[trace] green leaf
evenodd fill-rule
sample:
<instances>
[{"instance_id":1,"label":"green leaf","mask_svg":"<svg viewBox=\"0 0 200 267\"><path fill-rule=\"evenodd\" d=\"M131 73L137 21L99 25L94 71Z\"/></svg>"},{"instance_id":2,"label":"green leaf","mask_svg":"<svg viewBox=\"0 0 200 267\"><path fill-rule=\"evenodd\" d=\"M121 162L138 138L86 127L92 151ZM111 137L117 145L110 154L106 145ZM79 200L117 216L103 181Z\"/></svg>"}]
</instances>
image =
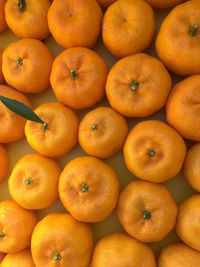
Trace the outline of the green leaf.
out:
<instances>
[{"instance_id":1,"label":"green leaf","mask_svg":"<svg viewBox=\"0 0 200 267\"><path fill-rule=\"evenodd\" d=\"M20 102L16 100L5 97L0 95L0 101L9 109L20 116L28 120L36 122L42 124L44 124L44 121L43 121L27 106Z\"/></svg>"}]
</instances>

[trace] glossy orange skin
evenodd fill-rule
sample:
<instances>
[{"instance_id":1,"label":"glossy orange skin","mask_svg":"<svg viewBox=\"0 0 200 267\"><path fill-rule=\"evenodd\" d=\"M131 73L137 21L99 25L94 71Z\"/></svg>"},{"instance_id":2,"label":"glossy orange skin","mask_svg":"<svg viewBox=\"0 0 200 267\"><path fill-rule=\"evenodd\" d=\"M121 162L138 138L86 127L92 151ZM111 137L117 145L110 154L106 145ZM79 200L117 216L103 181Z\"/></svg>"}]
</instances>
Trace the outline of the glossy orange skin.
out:
<instances>
[{"instance_id":1,"label":"glossy orange skin","mask_svg":"<svg viewBox=\"0 0 200 267\"><path fill-rule=\"evenodd\" d=\"M49 32L47 20L47 13L51 3L50 2L49 0L38 0L40 1L32 0L25 0L26 3L26 7L24 11L20 11L19 7L18 5L19 1L13 0L7 0L6 2L5 9L5 13L6 21L10 29L18 36L22 38L32 38L41 40L46 39L49 34Z\"/></svg>"},{"instance_id":2,"label":"glossy orange skin","mask_svg":"<svg viewBox=\"0 0 200 267\"><path fill-rule=\"evenodd\" d=\"M62 202L65 207L71 214L74 218L80 221L87 222L96 222L101 221L107 218L111 213L114 209L117 203L119 191L119 183L116 174L112 168L107 164L100 160L92 157L78 157L67 164L64 169L60 177L59 184L59 195ZM88 191L84 192L81 190L81 186L86 186L84 185L88 186Z\"/></svg>"},{"instance_id":3,"label":"glossy orange skin","mask_svg":"<svg viewBox=\"0 0 200 267\"><path fill-rule=\"evenodd\" d=\"M91 267L108 267L106 266L113 267L142 267L146 266L151 267L156 267L156 262L153 254L150 248L146 245L127 235L122 233L115 233L101 239L96 245L94 251L92 260Z\"/></svg>"},{"instance_id":4,"label":"glossy orange skin","mask_svg":"<svg viewBox=\"0 0 200 267\"><path fill-rule=\"evenodd\" d=\"M0 145L0 182L2 182L6 177L8 173L9 166L9 162L8 155L6 149L2 146L4 145Z\"/></svg>"},{"instance_id":5,"label":"glossy orange skin","mask_svg":"<svg viewBox=\"0 0 200 267\"><path fill-rule=\"evenodd\" d=\"M4 78L2 70L2 58L3 50L0 49L0 83L4 83L5 79L4 81Z\"/></svg>"},{"instance_id":6,"label":"glossy orange skin","mask_svg":"<svg viewBox=\"0 0 200 267\"><path fill-rule=\"evenodd\" d=\"M169 245L162 250L158 260L158 267L186 267L190 266L195 267L199 267L200 265L200 253L197 251L191 248L183 243L179 243L175 244Z\"/></svg>"},{"instance_id":7,"label":"glossy orange skin","mask_svg":"<svg viewBox=\"0 0 200 267\"><path fill-rule=\"evenodd\" d=\"M8 143L20 140L24 137L24 128L26 120L8 109L1 102L0 104L0 124L4 126L0 128L0 143ZM0 85L0 94L3 96L19 101L23 103L32 109L32 105L28 97L19 92L15 91L15 90L8 86Z\"/></svg>"},{"instance_id":8,"label":"glossy orange skin","mask_svg":"<svg viewBox=\"0 0 200 267\"><path fill-rule=\"evenodd\" d=\"M181 134L184 138L193 140L194 141L200 141L200 117L199 110L200 96L199 92L200 86L200 75L194 75L189 77L175 85L169 97L166 107L166 116L167 122Z\"/></svg>"},{"instance_id":9,"label":"glossy orange skin","mask_svg":"<svg viewBox=\"0 0 200 267\"><path fill-rule=\"evenodd\" d=\"M80 145L85 152L90 155L101 158L106 158L110 157L121 150L123 146L127 136L128 132L128 125L126 120L119 114L112 109L108 107L99 107L86 114L80 123L78 137ZM97 126L97 129L93 129L92 126Z\"/></svg>"},{"instance_id":10,"label":"glossy orange skin","mask_svg":"<svg viewBox=\"0 0 200 267\"><path fill-rule=\"evenodd\" d=\"M49 78L53 62L53 57L48 48L45 44L38 40L30 39L22 39L12 43L5 49L3 53L2 64L2 68L5 79L8 84L21 92L28 93L39 93L47 89L50 83L50 79ZM22 59L23 61L22 65L17 64L17 59Z\"/></svg>"},{"instance_id":11,"label":"glossy orange skin","mask_svg":"<svg viewBox=\"0 0 200 267\"><path fill-rule=\"evenodd\" d=\"M168 96L171 89L172 83L171 78L168 72L162 63L157 59L153 57L142 53L138 53L133 55L126 57L118 61L111 69L108 76L106 86L106 94L109 102L112 107L117 111L123 115L127 117L145 117L151 115L160 109L165 105ZM138 86L134 91L131 87L132 82L138 82Z\"/></svg>"},{"instance_id":12,"label":"glossy orange skin","mask_svg":"<svg viewBox=\"0 0 200 267\"><path fill-rule=\"evenodd\" d=\"M120 195L119 200L117 211L119 220L127 233L133 237L143 242L157 242L161 240L170 233L175 226L177 213L177 207L176 203L167 187L163 185L159 184L152 183L144 181L133 181L127 185ZM151 214L151 219L144 219L143 214L145 211Z\"/></svg>"},{"instance_id":13,"label":"glossy orange skin","mask_svg":"<svg viewBox=\"0 0 200 267\"><path fill-rule=\"evenodd\" d=\"M126 165L130 171L132 173L137 177L144 180L148 180L156 183L163 182L174 177L178 174L182 167L186 153L186 146L184 141L182 137L172 128L165 123L160 121L154 120L149 120L138 123L130 132L125 143L124 148L124 158ZM155 155L151 156L147 153L153 149Z\"/></svg>"},{"instance_id":14,"label":"glossy orange skin","mask_svg":"<svg viewBox=\"0 0 200 267\"><path fill-rule=\"evenodd\" d=\"M196 194L186 199L179 207L178 217L177 218L176 231L181 240L189 246L194 249L195 249L200 252L200 245L199 234L200 230L199 227L200 213L199 209L200 201L200 195Z\"/></svg>"},{"instance_id":15,"label":"glossy orange skin","mask_svg":"<svg viewBox=\"0 0 200 267\"><path fill-rule=\"evenodd\" d=\"M16 266L23 267L36 267L36 266L33 261L30 249L26 249L17 253L10 253L6 255L2 263L1 262L1 267L18 267Z\"/></svg>"},{"instance_id":16,"label":"glossy orange skin","mask_svg":"<svg viewBox=\"0 0 200 267\"><path fill-rule=\"evenodd\" d=\"M37 267L45 267L43 266L54 267L58 266L60 267L64 267L68 266L73 267L88 267L90 260L93 247L93 234L91 229L89 225L76 221L71 215L63 213L54 213L48 215L41 220L36 226L32 235L31 248L34 261ZM53 258L54 253L59 253L62 258L60 262L56 262Z\"/></svg>"},{"instance_id":17,"label":"glossy orange skin","mask_svg":"<svg viewBox=\"0 0 200 267\"><path fill-rule=\"evenodd\" d=\"M48 157L58 157L63 155L67 153L73 149L76 145L78 141L78 129L79 121L77 117L73 111L61 104L57 102L53 103L47 103L41 105L35 109L35 113L48 125L48 129L44 131L44 127L42 124L30 121L27 121L25 128L25 133L27 141L31 147L41 154Z\"/></svg>"},{"instance_id":18,"label":"glossy orange skin","mask_svg":"<svg viewBox=\"0 0 200 267\"><path fill-rule=\"evenodd\" d=\"M68 48L81 46L90 48L94 46L99 36L100 32L101 25L102 19L102 11L99 5L96 1L92 0L70 0L72 1L64 0L54 0L49 10L48 15L48 23L50 31L57 43L63 47Z\"/></svg>"},{"instance_id":19,"label":"glossy orange skin","mask_svg":"<svg viewBox=\"0 0 200 267\"><path fill-rule=\"evenodd\" d=\"M185 75L200 74L200 46L199 48L200 36L198 29L197 35L193 36L189 34L190 27L196 24L200 26L200 2L195 0L191 0L193 1L188 1L174 8L164 20L162 24L156 40L156 48L158 56L167 67L169 69L175 73L181 75Z\"/></svg>"},{"instance_id":20,"label":"glossy orange skin","mask_svg":"<svg viewBox=\"0 0 200 267\"><path fill-rule=\"evenodd\" d=\"M148 3L153 7L156 8L166 8L173 7L177 5L182 3L184 1L182 0L163 0L165 1L161 0L144 0Z\"/></svg>"},{"instance_id":21,"label":"glossy orange skin","mask_svg":"<svg viewBox=\"0 0 200 267\"><path fill-rule=\"evenodd\" d=\"M98 3L99 1L99 3L102 7L106 8L115 2L117 0L97 0Z\"/></svg>"},{"instance_id":22,"label":"glossy orange skin","mask_svg":"<svg viewBox=\"0 0 200 267\"><path fill-rule=\"evenodd\" d=\"M58 196L58 182L61 172L61 170L57 162L45 157L38 154L27 154L18 161L14 167L8 181L9 191L12 197L18 204L27 209L42 209L48 207L54 203ZM26 184L25 182L27 179L31 179L31 184Z\"/></svg>"},{"instance_id":23,"label":"glossy orange skin","mask_svg":"<svg viewBox=\"0 0 200 267\"><path fill-rule=\"evenodd\" d=\"M101 100L105 94L105 86L108 72L108 68L106 64L102 58L95 52L89 49L81 47L77 47L68 49L61 53L55 60L52 69L50 79L52 88L58 100L62 103L74 109L82 109L87 108L92 106ZM73 79L70 74L70 70L74 70L78 75L77 79Z\"/></svg>"},{"instance_id":24,"label":"glossy orange skin","mask_svg":"<svg viewBox=\"0 0 200 267\"><path fill-rule=\"evenodd\" d=\"M154 34L155 28L155 19L153 11L150 5L142 0L119 0L109 6L104 15L102 30L103 41L108 50L115 56L120 58L144 51L150 44L152 40Z\"/></svg>"},{"instance_id":25,"label":"glossy orange skin","mask_svg":"<svg viewBox=\"0 0 200 267\"><path fill-rule=\"evenodd\" d=\"M0 3L0 22L1 20L0 27L0 32L2 32L7 28L7 24L5 18L5 14L4 10L5 4L7 0L1 0Z\"/></svg>"},{"instance_id":26,"label":"glossy orange skin","mask_svg":"<svg viewBox=\"0 0 200 267\"><path fill-rule=\"evenodd\" d=\"M192 187L197 191L200 192L200 144L198 143L191 147L187 153L187 155L184 164L184 175L187 180Z\"/></svg>"},{"instance_id":27,"label":"glossy orange skin","mask_svg":"<svg viewBox=\"0 0 200 267\"><path fill-rule=\"evenodd\" d=\"M0 264L2 262L4 257L5 257L5 254L1 252L0 253Z\"/></svg>"},{"instance_id":28,"label":"glossy orange skin","mask_svg":"<svg viewBox=\"0 0 200 267\"><path fill-rule=\"evenodd\" d=\"M38 220L36 214L23 208L16 203L12 200L7 200L0 202L0 230L6 235L0 239L0 251L4 253L15 253L20 251L24 249L30 245L32 232Z\"/></svg>"}]
</instances>

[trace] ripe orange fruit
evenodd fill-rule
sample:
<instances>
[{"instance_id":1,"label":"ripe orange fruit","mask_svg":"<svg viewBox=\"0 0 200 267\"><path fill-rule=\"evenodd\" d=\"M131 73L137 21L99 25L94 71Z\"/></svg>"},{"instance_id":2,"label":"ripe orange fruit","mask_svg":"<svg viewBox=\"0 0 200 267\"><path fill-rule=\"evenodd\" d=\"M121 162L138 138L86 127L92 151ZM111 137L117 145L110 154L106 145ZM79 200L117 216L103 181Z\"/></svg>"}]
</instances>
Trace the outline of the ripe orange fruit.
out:
<instances>
[{"instance_id":1,"label":"ripe orange fruit","mask_svg":"<svg viewBox=\"0 0 200 267\"><path fill-rule=\"evenodd\" d=\"M172 7L179 4L183 2L183 0L163 0L165 1L161 0L144 0L148 3L153 7L156 8L167 8Z\"/></svg>"},{"instance_id":2,"label":"ripe orange fruit","mask_svg":"<svg viewBox=\"0 0 200 267\"><path fill-rule=\"evenodd\" d=\"M3 73L6 81L9 85L22 92L27 93L38 93L44 91L48 87L50 82L49 78L53 62L53 58L49 50L45 44L40 41L32 39L22 39L12 43L5 49L3 53L2 66Z\"/></svg>"},{"instance_id":3,"label":"ripe orange fruit","mask_svg":"<svg viewBox=\"0 0 200 267\"><path fill-rule=\"evenodd\" d=\"M53 90L58 100L62 103L72 108L77 109L81 109L86 108L92 106L102 99L105 93L105 86L108 70L108 69L103 59L95 52L86 48L77 47L75 48L67 49L58 56L55 60L53 65L51 74L50 79Z\"/></svg>"},{"instance_id":4,"label":"ripe orange fruit","mask_svg":"<svg viewBox=\"0 0 200 267\"><path fill-rule=\"evenodd\" d=\"M55 213L48 215L39 222L36 226L33 232L31 244L31 248L34 261L37 267L42 267L46 266L51 267L57 266L62 267L70 266L71 267L88 267L93 247L93 236L92 231L89 225L76 221L71 215L63 213Z\"/></svg>"},{"instance_id":5,"label":"ripe orange fruit","mask_svg":"<svg viewBox=\"0 0 200 267\"><path fill-rule=\"evenodd\" d=\"M49 32L47 20L47 13L50 6L50 0L42 0L38 1L32 0L7 0L5 7L5 13L6 21L10 29L18 36L24 38L31 38L43 40L48 36Z\"/></svg>"},{"instance_id":6,"label":"ripe orange fruit","mask_svg":"<svg viewBox=\"0 0 200 267\"><path fill-rule=\"evenodd\" d=\"M127 185L125 189L121 192L119 200L117 212L118 212L118 217L122 225L129 235L141 241L146 242L156 242L161 240L174 228L176 221L177 211L177 207L176 203L167 187L163 185L142 181L133 181Z\"/></svg>"},{"instance_id":7,"label":"ripe orange fruit","mask_svg":"<svg viewBox=\"0 0 200 267\"><path fill-rule=\"evenodd\" d=\"M33 261L30 249L26 249L17 253L11 253L6 255L2 263L1 262L1 267L36 267Z\"/></svg>"},{"instance_id":8,"label":"ripe orange fruit","mask_svg":"<svg viewBox=\"0 0 200 267\"><path fill-rule=\"evenodd\" d=\"M80 221L89 222L96 222L101 221L107 218L116 206L118 198L119 190L119 183L116 174L112 168L107 164L100 160L92 157L78 157L69 162L65 167L60 177L59 184L59 192L60 198L62 202L65 207L72 215L76 219Z\"/></svg>"},{"instance_id":9,"label":"ripe orange fruit","mask_svg":"<svg viewBox=\"0 0 200 267\"><path fill-rule=\"evenodd\" d=\"M5 14L4 10L5 4L7 0L1 0L0 3L0 22L1 20L0 27L0 32L2 32L7 28L7 24L5 18Z\"/></svg>"},{"instance_id":10,"label":"ripe orange fruit","mask_svg":"<svg viewBox=\"0 0 200 267\"><path fill-rule=\"evenodd\" d=\"M9 164L8 155L6 150L1 144L0 147L0 182L2 182L6 177L8 173Z\"/></svg>"},{"instance_id":11,"label":"ripe orange fruit","mask_svg":"<svg viewBox=\"0 0 200 267\"><path fill-rule=\"evenodd\" d=\"M123 146L128 133L128 125L125 119L120 115L112 109L108 107L99 107L86 114L80 123L78 136L79 140L79 143L82 148L87 154L101 158L106 158L110 157L122 149Z\"/></svg>"},{"instance_id":12,"label":"ripe orange fruit","mask_svg":"<svg viewBox=\"0 0 200 267\"><path fill-rule=\"evenodd\" d=\"M199 236L200 228L199 230L200 212L199 208L200 204L200 196L199 194L191 196L187 199L180 205L178 214L176 227L176 231L178 235L183 241L185 243L189 246L199 251L200 253L200 243Z\"/></svg>"},{"instance_id":13,"label":"ripe orange fruit","mask_svg":"<svg viewBox=\"0 0 200 267\"><path fill-rule=\"evenodd\" d=\"M155 19L153 11L149 4L148 4L142 0L119 0L114 3L106 10L103 21L102 33L103 41L108 50L116 57L123 57L131 55L140 52L144 51L150 44L152 40L154 34L155 28Z\"/></svg>"},{"instance_id":14,"label":"ripe orange fruit","mask_svg":"<svg viewBox=\"0 0 200 267\"><path fill-rule=\"evenodd\" d=\"M27 209L41 209L49 207L57 199L58 195L58 182L60 175L61 171L59 166L56 162L51 159L45 157L38 154L27 154L19 160L13 169L10 177L8 183L9 187L9 191L12 197L18 204Z\"/></svg>"},{"instance_id":15,"label":"ripe orange fruit","mask_svg":"<svg viewBox=\"0 0 200 267\"><path fill-rule=\"evenodd\" d=\"M41 154L45 156L52 157L58 157L63 155L68 152L77 144L78 140L78 126L79 122L77 117L73 111L61 104L56 102L54 103L49 103L43 104L36 108L35 112L45 123L42 125L36 122L28 121L25 126L25 134L28 142L31 147Z\"/></svg>"},{"instance_id":16,"label":"ripe orange fruit","mask_svg":"<svg viewBox=\"0 0 200 267\"><path fill-rule=\"evenodd\" d=\"M162 250L158 260L158 267L190 267L188 266L195 267L199 267L200 265L200 253L184 244L185 243L180 243L176 244L173 244L166 247Z\"/></svg>"},{"instance_id":17,"label":"ripe orange fruit","mask_svg":"<svg viewBox=\"0 0 200 267\"><path fill-rule=\"evenodd\" d=\"M156 267L156 264L154 256L150 248L146 245L127 235L122 233L115 233L101 239L97 244L94 250L91 267L108 267L106 266L113 267L142 267L146 266L151 267Z\"/></svg>"},{"instance_id":18,"label":"ripe orange fruit","mask_svg":"<svg viewBox=\"0 0 200 267\"><path fill-rule=\"evenodd\" d=\"M117 0L97 0L98 3L99 1L99 3L102 7L106 8L110 5L116 1Z\"/></svg>"},{"instance_id":19,"label":"ripe orange fruit","mask_svg":"<svg viewBox=\"0 0 200 267\"><path fill-rule=\"evenodd\" d=\"M15 253L20 251L24 249L30 245L31 238L32 232L38 220L34 212L26 210L13 201L11 200L6 200L1 202L0 203L0 252L7 253Z\"/></svg>"},{"instance_id":20,"label":"ripe orange fruit","mask_svg":"<svg viewBox=\"0 0 200 267\"><path fill-rule=\"evenodd\" d=\"M181 134L185 138L190 139L196 141L200 141L200 130L199 126L200 120L199 108L198 106L200 102L199 85L200 87L200 75L194 75L189 77L175 85L168 99L166 107L166 116L167 122Z\"/></svg>"},{"instance_id":21,"label":"ripe orange fruit","mask_svg":"<svg viewBox=\"0 0 200 267\"><path fill-rule=\"evenodd\" d=\"M158 35L156 41L156 48L158 56L167 67L167 68L180 75L187 75L196 74L200 73L200 48L199 44L200 40L200 2L194 0L192 1L188 1L174 8L164 20L162 24Z\"/></svg>"},{"instance_id":22,"label":"ripe orange fruit","mask_svg":"<svg viewBox=\"0 0 200 267\"><path fill-rule=\"evenodd\" d=\"M120 113L128 117L143 117L148 116L154 113L162 108L165 104L167 100L168 95L171 89L172 83L171 78L168 72L162 63L157 59L153 57L146 54L138 53L122 59L117 62L112 68L109 73L106 85L106 92L108 100L111 106Z\"/></svg>"},{"instance_id":23,"label":"ripe orange fruit","mask_svg":"<svg viewBox=\"0 0 200 267\"><path fill-rule=\"evenodd\" d=\"M1 252L0 253L0 264L2 262L4 257L5 257L5 254Z\"/></svg>"},{"instance_id":24,"label":"ripe orange fruit","mask_svg":"<svg viewBox=\"0 0 200 267\"><path fill-rule=\"evenodd\" d=\"M187 180L192 187L199 192L200 192L200 153L200 143L193 145L188 152L184 163L184 174Z\"/></svg>"},{"instance_id":25,"label":"ripe orange fruit","mask_svg":"<svg viewBox=\"0 0 200 267\"><path fill-rule=\"evenodd\" d=\"M127 166L131 173L132 173L137 177L144 180L148 180L156 183L165 181L172 178L178 174L182 167L186 153L186 146L181 136L172 128L165 123L160 121L153 120L149 120L138 123L130 132L125 143L124 148L124 159Z\"/></svg>"},{"instance_id":26,"label":"ripe orange fruit","mask_svg":"<svg viewBox=\"0 0 200 267\"><path fill-rule=\"evenodd\" d=\"M4 83L4 78L2 70L2 56L3 52L0 48L0 83Z\"/></svg>"},{"instance_id":27,"label":"ripe orange fruit","mask_svg":"<svg viewBox=\"0 0 200 267\"><path fill-rule=\"evenodd\" d=\"M81 46L90 48L94 46L99 36L100 32L101 25L102 19L102 11L99 5L96 1L92 0L75 0L71 1L65 0L54 0L49 10L48 15L48 22L50 31L58 44L66 48L75 47Z\"/></svg>"},{"instance_id":28,"label":"ripe orange fruit","mask_svg":"<svg viewBox=\"0 0 200 267\"><path fill-rule=\"evenodd\" d=\"M3 125L3 127L0 127L0 143L7 143L17 141L23 138L24 136L24 127L26 120L13 112L6 108L5 105L0 102L0 125ZM0 95L19 101L23 103L32 109L32 105L30 101L26 96L21 93L16 91L8 86L0 85Z\"/></svg>"}]
</instances>

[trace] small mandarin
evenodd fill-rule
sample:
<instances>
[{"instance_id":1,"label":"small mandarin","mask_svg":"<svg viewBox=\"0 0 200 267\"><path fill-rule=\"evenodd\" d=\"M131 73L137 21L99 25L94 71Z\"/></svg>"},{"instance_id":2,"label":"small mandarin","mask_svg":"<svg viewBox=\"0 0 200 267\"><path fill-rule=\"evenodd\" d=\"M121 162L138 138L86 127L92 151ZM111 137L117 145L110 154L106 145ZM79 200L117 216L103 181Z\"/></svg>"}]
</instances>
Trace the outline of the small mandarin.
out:
<instances>
[{"instance_id":1,"label":"small mandarin","mask_svg":"<svg viewBox=\"0 0 200 267\"><path fill-rule=\"evenodd\" d=\"M36 267L36 266L33 261L30 249L26 249L17 253L10 253L5 256L1 264L1 267Z\"/></svg>"},{"instance_id":2,"label":"small mandarin","mask_svg":"<svg viewBox=\"0 0 200 267\"><path fill-rule=\"evenodd\" d=\"M7 28L7 24L5 18L5 12L4 10L5 4L7 0L1 0L0 3L0 23L1 21L0 26L0 32L2 32Z\"/></svg>"},{"instance_id":3,"label":"small mandarin","mask_svg":"<svg viewBox=\"0 0 200 267\"><path fill-rule=\"evenodd\" d=\"M8 173L9 165L8 155L6 149L2 146L4 145L0 145L0 182L2 182L6 177Z\"/></svg>"}]
</instances>

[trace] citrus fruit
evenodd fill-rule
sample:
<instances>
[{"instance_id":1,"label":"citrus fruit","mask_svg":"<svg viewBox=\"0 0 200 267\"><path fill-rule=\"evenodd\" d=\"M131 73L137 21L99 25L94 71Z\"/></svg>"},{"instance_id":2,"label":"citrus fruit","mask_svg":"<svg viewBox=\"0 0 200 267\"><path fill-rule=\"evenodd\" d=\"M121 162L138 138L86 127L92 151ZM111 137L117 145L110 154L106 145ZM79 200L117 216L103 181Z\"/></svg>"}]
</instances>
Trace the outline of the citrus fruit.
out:
<instances>
[{"instance_id":1,"label":"citrus fruit","mask_svg":"<svg viewBox=\"0 0 200 267\"><path fill-rule=\"evenodd\" d=\"M69 162L65 167L60 177L59 184L59 192L60 198L62 202L65 207L71 214L74 218L80 221L89 222L96 222L101 221L107 218L116 206L118 198L119 190L119 183L116 174L112 168L107 164L100 160L92 157L78 157Z\"/></svg>"},{"instance_id":2,"label":"citrus fruit","mask_svg":"<svg viewBox=\"0 0 200 267\"><path fill-rule=\"evenodd\" d=\"M155 19L153 11L149 4L142 0L118 0L108 7L104 15L103 21L102 32L103 41L108 50L116 57L123 57L131 55L135 53L144 51L150 44L152 40L154 34L155 28Z\"/></svg>"},{"instance_id":3,"label":"citrus fruit","mask_svg":"<svg viewBox=\"0 0 200 267\"><path fill-rule=\"evenodd\" d=\"M5 18L5 12L4 10L5 4L7 0L1 0L0 3L0 22L1 20L0 27L0 32L2 32L7 28L7 24Z\"/></svg>"},{"instance_id":4,"label":"citrus fruit","mask_svg":"<svg viewBox=\"0 0 200 267\"><path fill-rule=\"evenodd\" d=\"M7 253L15 253L20 251L24 249L30 245L32 232L38 220L34 212L26 210L20 206L12 200L7 200L0 202L0 252Z\"/></svg>"},{"instance_id":5,"label":"citrus fruit","mask_svg":"<svg viewBox=\"0 0 200 267\"><path fill-rule=\"evenodd\" d=\"M100 32L101 25L102 19L102 11L99 5L96 1L92 0L74 0L70 1L66 0L54 0L49 10L48 15L48 23L50 31L58 44L66 48L75 47L86 47L90 48L94 46L99 36Z\"/></svg>"},{"instance_id":6,"label":"citrus fruit","mask_svg":"<svg viewBox=\"0 0 200 267\"><path fill-rule=\"evenodd\" d=\"M8 109L4 104L0 102L0 124L4 126L0 128L0 143L7 143L17 141L23 138L24 136L24 128L26 120L20 116L13 112ZM16 91L8 86L0 85L0 95L16 100L21 102L30 108L32 108L32 105L28 97L19 92Z\"/></svg>"},{"instance_id":7,"label":"citrus fruit","mask_svg":"<svg viewBox=\"0 0 200 267\"><path fill-rule=\"evenodd\" d=\"M38 93L43 91L48 88L50 83L49 78L53 61L53 58L49 50L45 44L38 40L30 39L21 39L21 40L14 42L7 46L3 53L2 66L3 73L6 81L9 85L18 90L25 93Z\"/></svg>"},{"instance_id":8,"label":"citrus fruit","mask_svg":"<svg viewBox=\"0 0 200 267\"><path fill-rule=\"evenodd\" d=\"M86 114L80 123L79 130L78 139L79 137L79 143L84 151L88 154L94 156L101 158L105 158L110 157L122 149L124 143L128 133L128 126L126 120L119 114L112 109L108 107L99 107Z\"/></svg>"},{"instance_id":9,"label":"citrus fruit","mask_svg":"<svg viewBox=\"0 0 200 267\"><path fill-rule=\"evenodd\" d=\"M181 134L185 138L190 139L194 141L200 141L200 130L199 125L200 121L199 108L198 106L200 102L200 96L199 92L200 86L200 75L193 75L183 80L177 84L175 86L172 90L167 102L166 109L166 116L167 122Z\"/></svg>"},{"instance_id":10,"label":"citrus fruit","mask_svg":"<svg viewBox=\"0 0 200 267\"><path fill-rule=\"evenodd\" d=\"M77 47L68 49L61 53L55 60L53 65L51 74L50 78L52 87L55 94L58 100L62 103L72 108L77 109L81 109L86 108L92 106L102 99L105 93L105 86L108 70L106 65L103 59L95 52L89 49L81 47Z\"/></svg>"},{"instance_id":11,"label":"citrus fruit","mask_svg":"<svg viewBox=\"0 0 200 267\"><path fill-rule=\"evenodd\" d=\"M36 267L33 261L30 249L26 249L17 253L10 253L5 256L4 259L1 264L1 267Z\"/></svg>"},{"instance_id":12,"label":"citrus fruit","mask_svg":"<svg viewBox=\"0 0 200 267\"><path fill-rule=\"evenodd\" d=\"M162 24L156 40L156 48L158 56L167 67L169 69L175 73L181 75L187 75L196 74L200 73L200 48L199 44L200 40L200 2L195 0L191 0L193 1L188 1L175 7L168 15L164 20Z\"/></svg>"},{"instance_id":13,"label":"citrus fruit","mask_svg":"<svg viewBox=\"0 0 200 267\"><path fill-rule=\"evenodd\" d=\"M41 154L45 156L52 157L58 157L63 155L68 152L77 144L78 140L78 126L79 122L77 117L73 111L61 104L56 102L54 103L46 103L41 105L35 109L35 113L44 121L44 125L31 121L27 121L25 128L25 134L28 142L31 147Z\"/></svg>"},{"instance_id":14,"label":"citrus fruit","mask_svg":"<svg viewBox=\"0 0 200 267\"><path fill-rule=\"evenodd\" d=\"M157 59L153 57L142 53L138 53L133 55L126 57L118 61L111 69L109 73L106 85L106 92L109 103L114 109L123 115L129 117L143 117L151 115L162 108L165 104L170 91L172 85L171 78L168 72L162 63Z\"/></svg>"},{"instance_id":15,"label":"citrus fruit","mask_svg":"<svg viewBox=\"0 0 200 267\"><path fill-rule=\"evenodd\" d=\"M142 267L146 266L151 267L156 267L156 264L154 256L150 248L146 245L127 235L122 233L115 233L101 239L96 245L94 251L92 260L91 267L108 267L106 266L113 267Z\"/></svg>"},{"instance_id":16,"label":"citrus fruit","mask_svg":"<svg viewBox=\"0 0 200 267\"><path fill-rule=\"evenodd\" d=\"M125 143L124 148L124 158L126 165L130 171L132 173L137 177L144 180L148 180L156 183L165 181L174 177L178 174L182 167L186 153L186 146L181 136L172 128L165 123L157 120L150 120L146 121L143 121L137 124L130 132Z\"/></svg>"},{"instance_id":17,"label":"citrus fruit","mask_svg":"<svg viewBox=\"0 0 200 267\"><path fill-rule=\"evenodd\" d=\"M37 267L42 267L46 266L51 267L57 266L62 267L70 266L71 267L88 267L93 247L93 236L92 231L89 225L79 222L72 217L71 215L63 213L56 213L52 214L49 214L40 221L36 226L33 233L32 238L31 245L32 255L35 263Z\"/></svg>"},{"instance_id":18,"label":"citrus fruit","mask_svg":"<svg viewBox=\"0 0 200 267\"><path fill-rule=\"evenodd\" d=\"M146 242L156 242L161 240L175 227L177 212L177 207L176 203L167 187L163 185L159 184L152 183L144 181L133 181L127 185L120 195L118 206L118 217L122 225L127 233L133 237L141 241Z\"/></svg>"},{"instance_id":19,"label":"citrus fruit","mask_svg":"<svg viewBox=\"0 0 200 267\"><path fill-rule=\"evenodd\" d=\"M57 163L51 159L45 157L38 154L27 154L18 161L14 167L8 181L9 187L9 191L12 197L18 204L27 209L41 209L49 207L57 199L58 195L58 183L61 171Z\"/></svg>"},{"instance_id":20,"label":"citrus fruit","mask_svg":"<svg viewBox=\"0 0 200 267\"><path fill-rule=\"evenodd\" d=\"M0 49L0 83L4 83L4 78L2 70L2 58L3 50Z\"/></svg>"},{"instance_id":21,"label":"citrus fruit","mask_svg":"<svg viewBox=\"0 0 200 267\"><path fill-rule=\"evenodd\" d=\"M2 146L4 145L0 145L0 182L2 182L6 177L8 173L9 164L8 155L6 149Z\"/></svg>"},{"instance_id":22,"label":"citrus fruit","mask_svg":"<svg viewBox=\"0 0 200 267\"><path fill-rule=\"evenodd\" d=\"M43 40L48 36L49 32L47 20L47 13L50 6L50 0L41 0L37 1L33 0L7 0L5 7L5 15L8 26L16 35L22 38L31 38Z\"/></svg>"}]
</instances>

